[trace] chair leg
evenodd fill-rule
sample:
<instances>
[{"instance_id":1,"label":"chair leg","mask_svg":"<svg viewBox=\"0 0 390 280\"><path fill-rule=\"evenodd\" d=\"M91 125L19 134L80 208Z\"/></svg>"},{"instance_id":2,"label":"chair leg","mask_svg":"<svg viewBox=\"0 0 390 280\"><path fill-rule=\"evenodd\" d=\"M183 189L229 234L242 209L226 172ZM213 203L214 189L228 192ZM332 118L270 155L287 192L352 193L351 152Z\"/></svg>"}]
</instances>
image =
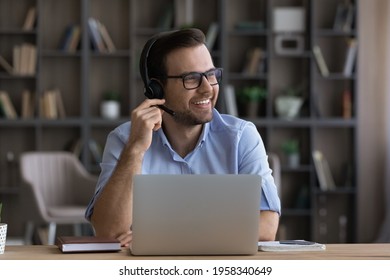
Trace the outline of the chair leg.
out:
<instances>
[{"instance_id":1,"label":"chair leg","mask_svg":"<svg viewBox=\"0 0 390 280\"><path fill-rule=\"evenodd\" d=\"M75 223L77 224L73 224L73 231L75 236L82 236L82 224L80 223Z\"/></svg>"},{"instance_id":2,"label":"chair leg","mask_svg":"<svg viewBox=\"0 0 390 280\"><path fill-rule=\"evenodd\" d=\"M34 222L32 221L28 221L26 224L25 228L24 243L26 245L31 245L32 243L34 232Z\"/></svg>"},{"instance_id":3,"label":"chair leg","mask_svg":"<svg viewBox=\"0 0 390 280\"><path fill-rule=\"evenodd\" d=\"M48 238L48 245L54 245L55 241L56 233L56 223L52 222L50 224L49 222Z\"/></svg>"}]
</instances>

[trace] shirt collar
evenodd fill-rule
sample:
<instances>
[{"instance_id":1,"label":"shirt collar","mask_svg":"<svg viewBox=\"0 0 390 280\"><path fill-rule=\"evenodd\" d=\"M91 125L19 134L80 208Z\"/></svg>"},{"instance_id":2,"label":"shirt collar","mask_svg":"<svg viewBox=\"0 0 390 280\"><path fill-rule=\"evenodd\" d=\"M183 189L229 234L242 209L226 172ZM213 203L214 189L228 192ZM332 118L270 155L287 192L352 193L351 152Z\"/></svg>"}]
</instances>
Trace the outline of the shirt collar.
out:
<instances>
[{"instance_id":1,"label":"shirt collar","mask_svg":"<svg viewBox=\"0 0 390 280\"><path fill-rule=\"evenodd\" d=\"M209 122L204 125L198 142L197 147L201 146L205 141L210 130L210 122ZM157 131L157 135L160 137L162 144L172 149L171 145L168 140L162 128Z\"/></svg>"}]
</instances>

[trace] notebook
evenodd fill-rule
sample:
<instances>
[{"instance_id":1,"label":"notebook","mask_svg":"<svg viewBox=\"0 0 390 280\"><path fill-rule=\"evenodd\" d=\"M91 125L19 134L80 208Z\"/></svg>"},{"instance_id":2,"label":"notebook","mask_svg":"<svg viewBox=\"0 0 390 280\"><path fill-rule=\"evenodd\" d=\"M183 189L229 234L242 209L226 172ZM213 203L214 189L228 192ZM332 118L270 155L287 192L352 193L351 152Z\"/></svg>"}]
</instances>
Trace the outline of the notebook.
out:
<instances>
[{"instance_id":1,"label":"notebook","mask_svg":"<svg viewBox=\"0 0 390 280\"><path fill-rule=\"evenodd\" d=\"M270 241L258 242L258 247L259 251L281 252L290 251L322 251L326 250L326 245L324 244L319 243L310 241L302 240L283 240L279 241Z\"/></svg>"},{"instance_id":2,"label":"notebook","mask_svg":"<svg viewBox=\"0 0 390 280\"><path fill-rule=\"evenodd\" d=\"M96 251L100 252L105 251L117 251L121 250L121 244L117 239L113 238L108 238L92 236L59 236L56 240L56 244L60 250L64 253L79 252L92 252Z\"/></svg>"},{"instance_id":3,"label":"notebook","mask_svg":"<svg viewBox=\"0 0 390 280\"><path fill-rule=\"evenodd\" d=\"M136 175L134 179L133 200L133 238L130 250L133 255L233 255L256 254L258 247L258 235L259 211L261 192L261 177L257 175Z\"/></svg>"}]
</instances>

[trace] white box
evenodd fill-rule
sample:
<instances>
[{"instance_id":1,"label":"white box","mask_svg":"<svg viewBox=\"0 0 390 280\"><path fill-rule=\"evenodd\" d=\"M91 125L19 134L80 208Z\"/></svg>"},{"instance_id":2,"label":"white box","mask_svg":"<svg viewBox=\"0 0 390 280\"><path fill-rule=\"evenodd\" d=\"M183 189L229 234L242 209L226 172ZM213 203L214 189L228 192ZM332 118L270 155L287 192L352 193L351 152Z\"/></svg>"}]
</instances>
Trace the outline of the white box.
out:
<instances>
[{"instance_id":1,"label":"white box","mask_svg":"<svg viewBox=\"0 0 390 280\"><path fill-rule=\"evenodd\" d=\"M273 9L273 31L278 32L305 32L305 11L303 7L278 7Z\"/></svg>"}]
</instances>

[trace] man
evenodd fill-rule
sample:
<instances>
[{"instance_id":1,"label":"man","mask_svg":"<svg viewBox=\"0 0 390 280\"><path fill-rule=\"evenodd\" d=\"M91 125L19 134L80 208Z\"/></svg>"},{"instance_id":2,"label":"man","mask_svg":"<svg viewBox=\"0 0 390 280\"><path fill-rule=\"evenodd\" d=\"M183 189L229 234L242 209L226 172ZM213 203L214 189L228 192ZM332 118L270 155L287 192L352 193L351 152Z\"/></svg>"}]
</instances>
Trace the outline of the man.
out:
<instances>
[{"instance_id":1,"label":"man","mask_svg":"<svg viewBox=\"0 0 390 280\"><path fill-rule=\"evenodd\" d=\"M214 108L217 101L222 73L222 69L215 68L210 53L205 45L205 35L198 29L187 29L161 34L151 38L144 47L141 57L140 65L141 75L145 84L145 94L148 98L132 111L131 121L121 125L109 134L105 148L101 165L101 172L95 195L91 201L86 212L86 217L91 220L97 236L108 236L118 238L123 246L128 246L131 241L132 207L132 183L133 175L142 173L197 174L260 174L263 179L261 206L261 217L259 229L259 240L274 240L278 225L280 210L280 202L267 160L265 149L257 129L252 123L227 115L221 115Z\"/></svg>"}]
</instances>

